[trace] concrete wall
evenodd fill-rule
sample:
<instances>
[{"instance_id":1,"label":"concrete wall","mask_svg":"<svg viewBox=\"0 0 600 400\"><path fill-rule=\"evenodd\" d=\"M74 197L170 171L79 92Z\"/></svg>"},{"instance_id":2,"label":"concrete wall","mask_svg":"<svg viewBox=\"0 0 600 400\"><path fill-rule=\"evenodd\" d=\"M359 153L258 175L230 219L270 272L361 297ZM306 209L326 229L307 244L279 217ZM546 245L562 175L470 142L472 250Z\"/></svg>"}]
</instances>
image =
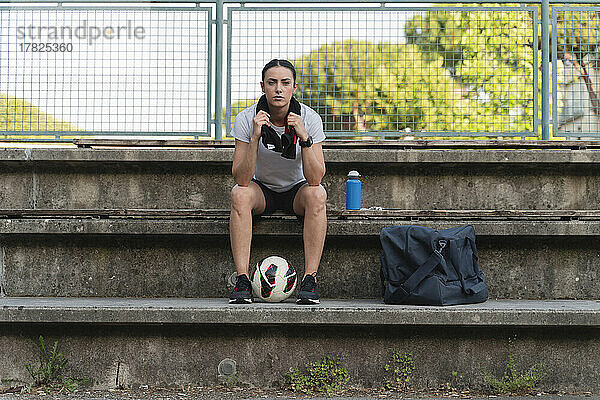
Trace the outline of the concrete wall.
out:
<instances>
[{"instance_id":1,"label":"concrete wall","mask_svg":"<svg viewBox=\"0 0 600 400\"><path fill-rule=\"evenodd\" d=\"M194 324L154 325L136 321L103 324L65 320L68 308L57 308L54 322L41 325L4 320L0 337L0 378L14 382L30 379L24 365L38 360L37 337L42 333L49 343L56 339L69 362L69 376L90 378L93 386L103 387L151 385L210 384L217 382L217 364L226 357L238 362L238 381L261 385L274 385L290 368L331 355L342 355L355 384L380 386L387 377L384 368L395 350L412 352L416 366L413 383L418 388L434 388L453 380L452 373L457 371L456 387L483 388L486 374L503 375L509 353L509 338L517 337L512 351L519 367L526 370L537 362L543 363L542 390L600 391L598 325L556 327L553 311L546 314L551 326L526 327L528 319L536 310L524 312L518 321L489 327L485 319L470 327L436 321L434 325L381 326L361 325L331 326L273 321L267 324ZM9 296L176 297L226 297L230 290L226 282L233 270L225 220L93 220L19 219L0 219L0 292ZM600 152L591 150L468 150L326 149L328 173L324 181L330 209L343 209L345 175L353 168L363 175L363 206L411 209L468 209L597 210L600 185ZM82 209L151 208L164 209L229 208L231 149L155 150L12 149L0 151L0 209ZM407 221L431 226L470 223L477 224L480 264L487 277L491 298L532 299L595 299L600 291L600 223L583 219L575 221ZM320 271L320 288L323 298L379 298L379 229L392 221L367 220L353 221L332 220ZM301 228L296 220L262 222L256 226L251 263L275 252L285 255L302 273ZM598 315L578 302L567 302L563 315ZM427 308L414 307L415 318L425 318Z\"/></svg>"},{"instance_id":2,"label":"concrete wall","mask_svg":"<svg viewBox=\"0 0 600 400\"><path fill-rule=\"evenodd\" d=\"M64 235L60 236L38 235L2 235L0 239L3 260L0 269L3 273L2 290L9 296L178 297L227 297L231 289L226 282L234 270L228 238L224 236L124 236ZM481 268L487 276L491 298L534 299L596 299L600 290L600 237L519 237L484 236L477 239ZM380 298L379 256L381 249L378 236L355 238L347 236L327 238L319 274L321 295L325 298ZM259 236L254 238L251 259L252 265L268 255L282 254L302 273L304 264L301 235L284 237Z\"/></svg>"},{"instance_id":3,"label":"concrete wall","mask_svg":"<svg viewBox=\"0 0 600 400\"><path fill-rule=\"evenodd\" d=\"M323 183L329 193L328 205L331 210L345 208L345 181L348 170L357 169L363 176L363 207L377 207L414 209L599 209L600 177L600 154L592 150L470 150L326 149L327 174ZM228 208L230 188L235 184L230 174L232 149L165 150L5 149L0 152L0 209L23 208L56 209L153 208L183 209L196 208Z\"/></svg>"},{"instance_id":4,"label":"concrete wall","mask_svg":"<svg viewBox=\"0 0 600 400\"><path fill-rule=\"evenodd\" d=\"M525 371L537 363L542 363L543 378L539 388L549 391L600 391L600 373L596 367L600 362L600 349L597 329L458 328L448 327L345 327L227 326L181 326L175 327L143 326L47 326L17 325L5 328L0 340L0 360L4 379L19 381L29 377L23 365L36 362L38 355L37 336L42 333L48 343L60 338L60 349L70 361L68 374L75 377L87 377L96 387L137 387L141 384L156 386L188 384L213 384L218 382L217 365L226 357L237 361L238 381L264 386L276 384L290 368L301 367L307 362L316 361L328 355L343 356L343 362L351 377L351 383L369 386L382 386L387 376L384 365L390 362L394 351L412 352L416 367L412 383L414 387L434 389L447 382L454 382L455 386L473 389L484 388L486 374L502 377L509 354L509 338L515 339L512 351L518 368ZM459 376L452 380L454 370Z\"/></svg>"},{"instance_id":5,"label":"concrete wall","mask_svg":"<svg viewBox=\"0 0 600 400\"><path fill-rule=\"evenodd\" d=\"M144 221L107 223L35 221L24 228L14 228L10 220L2 220L0 236L0 287L8 296L63 296L222 297L230 293L225 281L233 271L225 221L172 222ZM330 209L341 209L345 206L344 178L349 169L358 169L363 175L363 207L374 206L409 209L599 209L600 184L600 152L592 150L460 150L326 149L328 173L324 181ZM165 150L7 149L0 151L0 209L56 209L155 208L160 209L229 208L232 149ZM515 225L500 221L476 226L482 268L488 277L492 298L552 299L556 298L591 299L599 292L600 241L597 223L581 221L553 224L525 222ZM363 221L352 224L332 220L321 266L321 291L326 298L379 298L379 230L387 224L416 223L439 227L430 221ZM301 224L287 221L281 229L270 223L256 225L251 264L270 254L283 254L302 272ZM445 221L445 225L468 223L468 221Z\"/></svg>"}]
</instances>

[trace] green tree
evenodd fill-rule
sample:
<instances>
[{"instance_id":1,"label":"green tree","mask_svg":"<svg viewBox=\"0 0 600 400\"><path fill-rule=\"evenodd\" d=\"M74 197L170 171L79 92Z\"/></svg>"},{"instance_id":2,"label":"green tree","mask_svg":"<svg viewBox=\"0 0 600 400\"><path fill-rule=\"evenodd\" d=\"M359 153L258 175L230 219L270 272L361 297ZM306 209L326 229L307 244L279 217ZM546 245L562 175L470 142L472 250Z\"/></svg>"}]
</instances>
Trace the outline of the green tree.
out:
<instances>
[{"instance_id":1,"label":"green tree","mask_svg":"<svg viewBox=\"0 0 600 400\"><path fill-rule=\"evenodd\" d=\"M258 102L258 97L253 99L246 99L234 102L231 106L231 114L230 118L229 123L230 128L233 128L233 124L238 113L250 106ZM226 107L223 107L222 112L222 119L225 123L227 122Z\"/></svg>"},{"instance_id":2,"label":"green tree","mask_svg":"<svg viewBox=\"0 0 600 400\"><path fill-rule=\"evenodd\" d=\"M533 74L541 60L541 42L533 37L534 26L531 12L517 9L511 10L442 11L433 9L422 15L418 15L406 24L407 41L420 47L426 57L442 57L444 66L456 79L480 93L485 93L496 120L501 127L506 123L507 110L509 124L518 123L517 129L531 130L533 111L532 88L536 87ZM557 56L560 64L553 67L562 70L562 61L567 60L573 64L586 84L594 112L600 116L600 104L585 63L586 56L598 52L600 42L600 11L562 11L557 14ZM540 50L534 65L533 48ZM541 71L538 75L537 87L541 89ZM537 38L542 38L538 27Z\"/></svg>"},{"instance_id":3,"label":"green tree","mask_svg":"<svg viewBox=\"0 0 600 400\"><path fill-rule=\"evenodd\" d=\"M16 136L12 134L10 136L6 135L0 137L4 138L8 137L13 138L29 138L34 136L27 135L27 132L35 131L48 132L48 133L65 131L69 132L80 131L82 130L64 121L58 120L50 115L43 112L37 107L26 101L15 97L5 95L0 93L0 136L2 132L13 131L24 132L23 136L20 135Z\"/></svg>"},{"instance_id":4,"label":"green tree","mask_svg":"<svg viewBox=\"0 0 600 400\"><path fill-rule=\"evenodd\" d=\"M426 61L416 46L402 44L359 42L353 39L324 46L294 61L298 71L299 89L297 93L298 98L313 108L324 118L325 130L355 132L378 131L404 132L421 131L435 119L441 109L446 106L446 100L453 97L457 86L448 72L441 67L441 60Z\"/></svg>"},{"instance_id":5,"label":"green tree","mask_svg":"<svg viewBox=\"0 0 600 400\"><path fill-rule=\"evenodd\" d=\"M472 110L477 107L477 101L466 94L463 87L442 65L443 60L440 56L426 60L417 45L361 42L348 40L323 46L293 61L298 73L299 88L296 94L299 100L313 108L323 117L325 130L336 132L380 132L457 131L469 124ZM232 118L249 103L245 100L232 104Z\"/></svg>"},{"instance_id":6,"label":"green tree","mask_svg":"<svg viewBox=\"0 0 600 400\"><path fill-rule=\"evenodd\" d=\"M416 14L406 25L407 42L419 47L425 57L429 59L442 58L442 66L459 82L468 90L470 96L478 100L475 104L467 130L501 132L532 132L534 105L533 99L534 77L534 42L531 12L522 10L439 10L433 9L423 14Z\"/></svg>"},{"instance_id":7,"label":"green tree","mask_svg":"<svg viewBox=\"0 0 600 400\"><path fill-rule=\"evenodd\" d=\"M374 43L351 40L324 45L293 61L298 71L299 99L315 109L323 117L326 130L336 132L403 132L440 133L465 132L483 135L491 132L498 135L534 132L534 96L541 89L541 47L539 27L534 24L532 10L510 5L496 9L457 5L451 9L433 7L427 12L415 14L405 25L406 43ZM586 56L599 51L600 37L600 12L578 11L558 13L558 59L571 61L585 81L595 113L600 113L600 104L585 63ZM561 70L562 62L553 67Z\"/></svg>"}]
</instances>

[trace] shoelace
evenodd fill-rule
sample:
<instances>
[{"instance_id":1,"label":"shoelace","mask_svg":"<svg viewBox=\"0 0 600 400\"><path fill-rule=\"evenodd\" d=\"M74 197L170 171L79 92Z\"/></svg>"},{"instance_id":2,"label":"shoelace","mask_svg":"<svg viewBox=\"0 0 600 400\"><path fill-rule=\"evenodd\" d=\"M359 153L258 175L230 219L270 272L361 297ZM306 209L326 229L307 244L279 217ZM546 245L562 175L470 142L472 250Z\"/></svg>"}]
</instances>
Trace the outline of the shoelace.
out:
<instances>
[{"instance_id":1,"label":"shoelace","mask_svg":"<svg viewBox=\"0 0 600 400\"><path fill-rule=\"evenodd\" d=\"M316 287L316 282L313 277L313 279L307 277L303 280L301 290L306 291L314 291Z\"/></svg>"},{"instance_id":2,"label":"shoelace","mask_svg":"<svg viewBox=\"0 0 600 400\"><path fill-rule=\"evenodd\" d=\"M244 291L250 288L250 283L248 279L246 279L238 278L236 284L235 290L239 292L240 291Z\"/></svg>"}]
</instances>

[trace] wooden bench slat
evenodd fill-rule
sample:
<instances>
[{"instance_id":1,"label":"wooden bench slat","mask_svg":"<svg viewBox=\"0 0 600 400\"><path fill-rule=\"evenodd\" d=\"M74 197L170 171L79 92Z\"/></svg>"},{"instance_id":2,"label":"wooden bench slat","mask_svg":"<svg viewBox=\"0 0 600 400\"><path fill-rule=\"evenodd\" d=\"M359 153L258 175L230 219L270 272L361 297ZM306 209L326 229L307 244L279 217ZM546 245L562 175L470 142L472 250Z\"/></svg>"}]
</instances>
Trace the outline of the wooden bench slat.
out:
<instances>
[{"instance_id":1,"label":"wooden bench slat","mask_svg":"<svg viewBox=\"0 0 600 400\"><path fill-rule=\"evenodd\" d=\"M323 143L323 148L384 149L556 149L573 150L595 148L600 148L600 141L569 141L515 140L343 140L329 139ZM182 148L234 148L234 140L187 140L165 139L96 139L82 138L72 140L77 147L89 148L132 147L159 147Z\"/></svg>"}]
</instances>

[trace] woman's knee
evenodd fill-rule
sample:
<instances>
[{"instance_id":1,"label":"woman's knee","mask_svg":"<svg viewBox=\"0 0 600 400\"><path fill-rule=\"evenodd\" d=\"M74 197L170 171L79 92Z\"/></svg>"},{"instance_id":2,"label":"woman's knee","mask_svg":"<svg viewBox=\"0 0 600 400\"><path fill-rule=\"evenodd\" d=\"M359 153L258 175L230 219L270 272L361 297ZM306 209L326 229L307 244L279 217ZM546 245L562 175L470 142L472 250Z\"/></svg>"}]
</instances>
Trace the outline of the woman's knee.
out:
<instances>
[{"instance_id":1,"label":"woman's knee","mask_svg":"<svg viewBox=\"0 0 600 400\"><path fill-rule=\"evenodd\" d=\"M247 186L241 186L237 185L232 188L231 193L231 205L232 209L239 210L237 211L252 209L254 202L252 189Z\"/></svg>"},{"instance_id":2,"label":"woman's knee","mask_svg":"<svg viewBox=\"0 0 600 400\"><path fill-rule=\"evenodd\" d=\"M322 185L317 186L308 186L305 192L306 204L307 208L309 208L314 211L320 211L325 208L327 199L327 193L325 189Z\"/></svg>"}]
</instances>

